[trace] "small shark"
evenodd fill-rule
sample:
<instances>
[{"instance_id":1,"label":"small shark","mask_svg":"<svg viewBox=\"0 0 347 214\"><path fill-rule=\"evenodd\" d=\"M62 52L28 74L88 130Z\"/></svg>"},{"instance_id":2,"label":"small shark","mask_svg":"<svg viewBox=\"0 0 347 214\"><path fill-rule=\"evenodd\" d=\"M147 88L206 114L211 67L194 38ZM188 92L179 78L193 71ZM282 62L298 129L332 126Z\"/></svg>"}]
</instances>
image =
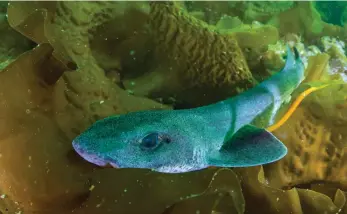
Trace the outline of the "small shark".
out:
<instances>
[{"instance_id":1,"label":"small shark","mask_svg":"<svg viewBox=\"0 0 347 214\"><path fill-rule=\"evenodd\" d=\"M261 83L237 96L209 105L192 109L178 110L158 110L135 112L106 118L95 123L83 133L73 140L72 145L76 152L87 161L100 166L106 166L110 165L117 168L144 168L165 173L181 173L198 170L213 166L220 167L246 167L267 164L283 158L287 153L287 149L285 145L265 128L274 123L275 117L283 103L289 100L292 93L304 79L304 66L296 48L290 49L287 45L287 56L285 65L280 71Z\"/></svg>"}]
</instances>

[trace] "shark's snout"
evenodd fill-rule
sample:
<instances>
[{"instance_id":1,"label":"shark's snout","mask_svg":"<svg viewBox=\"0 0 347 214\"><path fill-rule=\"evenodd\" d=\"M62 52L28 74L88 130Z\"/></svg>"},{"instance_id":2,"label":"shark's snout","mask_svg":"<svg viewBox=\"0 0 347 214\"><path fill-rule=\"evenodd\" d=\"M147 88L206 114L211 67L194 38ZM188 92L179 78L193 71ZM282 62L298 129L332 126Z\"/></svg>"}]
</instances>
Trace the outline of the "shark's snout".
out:
<instances>
[{"instance_id":1,"label":"shark's snout","mask_svg":"<svg viewBox=\"0 0 347 214\"><path fill-rule=\"evenodd\" d=\"M72 145L74 149L77 154L83 157L83 156L86 152L85 151L82 147L77 141L73 141L72 144Z\"/></svg>"},{"instance_id":2,"label":"shark's snout","mask_svg":"<svg viewBox=\"0 0 347 214\"><path fill-rule=\"evenodd\" d=\"M107 162L100 157L98 155L88 151L81 145L81 143L75 140L72 143L72 145L77 154L81 156L82 158L91 163L95 164L99 166L107 166L108 164L108 162Z\"/></svg>"}]
</instances>

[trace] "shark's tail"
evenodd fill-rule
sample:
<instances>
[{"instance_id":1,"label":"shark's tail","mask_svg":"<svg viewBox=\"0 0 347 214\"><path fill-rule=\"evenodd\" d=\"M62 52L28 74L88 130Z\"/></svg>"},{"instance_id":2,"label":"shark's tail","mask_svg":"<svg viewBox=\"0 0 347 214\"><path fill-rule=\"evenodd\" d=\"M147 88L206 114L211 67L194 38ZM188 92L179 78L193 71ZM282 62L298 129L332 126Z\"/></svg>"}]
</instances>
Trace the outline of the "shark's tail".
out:
<instances>
[{"instance_id":1,"label":"shark's tail","mask_svg":"<svg viewBox=\"0 0 347 214\"><path fill-rule=\"evenodd\" d=\"M299 53L296 47L294 45L293 49L295 60L296 60L300 59L301 61Z\"/></svg>"},{"instance_id":2,"label":"shark's tail","mask_svg":"<svg viewBox=\"0 0 347 214\"><path fill-rule=\"evenodd\" d=\"M294 45L293 49L292 51L288 44L286 47L287 52L287 56L285 65L282 71L287 71L295 69L299 71L304 67L303 63L298 50ZM298 68L299 67L301 68Z\"/></svg>"}]
</instances>

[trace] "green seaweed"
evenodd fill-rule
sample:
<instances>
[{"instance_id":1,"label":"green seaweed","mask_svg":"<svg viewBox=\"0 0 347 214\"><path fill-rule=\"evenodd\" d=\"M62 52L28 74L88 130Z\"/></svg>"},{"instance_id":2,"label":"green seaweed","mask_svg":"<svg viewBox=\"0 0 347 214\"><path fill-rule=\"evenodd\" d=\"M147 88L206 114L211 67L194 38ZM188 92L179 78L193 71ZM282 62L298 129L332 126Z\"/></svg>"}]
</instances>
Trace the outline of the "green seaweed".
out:
<instances>
[{"instance_id":1,"label":"green seaweed","mask_svg":"<svg viewBox=\"0 0 347 214\"><path fill-rule=\"evenodd\" d=\"M315 3L315 7L319 12L321 15L323 21L336 25L343 26L345 21L346 21L346 17L343 16L344 13L346 13L347 3L346 1L316 1Z\"/></svg>"}]
</instances>

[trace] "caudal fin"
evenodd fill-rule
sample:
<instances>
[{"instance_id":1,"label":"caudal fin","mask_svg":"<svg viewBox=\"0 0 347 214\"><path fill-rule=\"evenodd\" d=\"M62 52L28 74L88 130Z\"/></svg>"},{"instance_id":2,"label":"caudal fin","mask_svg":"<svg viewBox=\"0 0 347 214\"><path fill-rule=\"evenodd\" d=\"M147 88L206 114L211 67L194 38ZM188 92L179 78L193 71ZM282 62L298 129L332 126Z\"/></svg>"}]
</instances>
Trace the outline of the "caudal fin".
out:
<instances>
[{"instance_id":1,"label":"caudal fin","mask_svg":"<svg viewBox=\"0 0 347 214\"><path fill-rule=\"evenodd\" d=\"M300 58L299 52L295 46L293 48L294 56L295 60L301 59ZM287 45L287 47L288 47L288 46Z\"/></svg>"},{"instance_id":2,"label":"caudal fin","mask_svg":"<svg viewBox=\"0 0 347 214\"><path fill-rule=\"evenodd\" d=\"M288 44L286 47L287 55L286 62L284 68L281 70L289 70L293 68L299 64L300 66L302 65L302 61L299 52L295 46L293 48L293 52L289 46Z\"/></svg>"}]
</instances>

